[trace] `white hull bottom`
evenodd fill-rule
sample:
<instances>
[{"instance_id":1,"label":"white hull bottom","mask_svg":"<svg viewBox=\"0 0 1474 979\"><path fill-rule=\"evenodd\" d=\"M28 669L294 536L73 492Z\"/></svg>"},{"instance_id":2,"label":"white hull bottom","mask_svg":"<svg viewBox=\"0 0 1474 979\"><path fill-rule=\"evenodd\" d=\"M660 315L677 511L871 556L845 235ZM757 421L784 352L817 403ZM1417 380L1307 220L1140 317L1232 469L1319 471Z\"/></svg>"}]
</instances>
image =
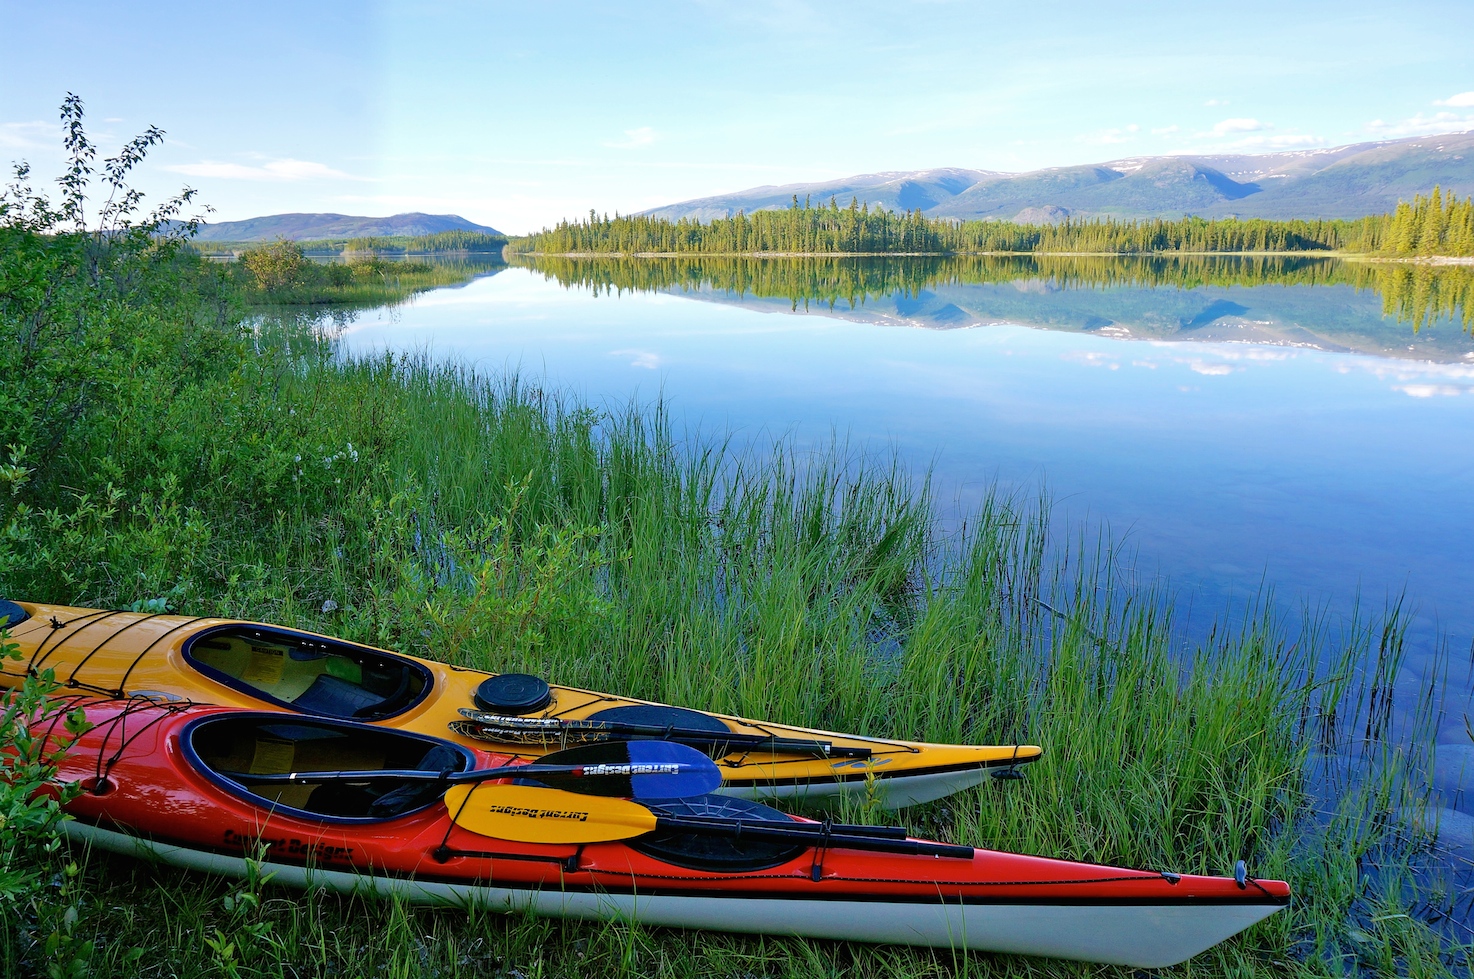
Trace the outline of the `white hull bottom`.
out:
<instances>
[{"instance_id":1,"label":"white hull bottom","mask_svg":"<svg viewBox=\"0 0 1474 979\"><path fill-rule=\"evenodd\" d=\"M989 778L990 769L971 768L962 770L874 779L870 782L861 780L800 785L761 785L737 787L726 785L716 791L720 794L758 801L777 799L793 801L800 804L822 804L844 795L862 802L871 791L871 786L882 808L890 810L933 801L981 784Z\"/></svg>"},{"instance_id":2,"label":"white hull bottom","mask_svg":"<svg viewBox=\"0 0 1474 979\"><path fill-rule=\"evenodd\" d=\"M1279 909L1276 905L1204 905L1196 906L979 904L955 905L855 901L634 895L518 889L386 878L266 862L261 871L273 875L274 882L301 888L323 887L337 892L397 896L412 903L463 907L476 906L495 911L529 910L548 916L602 920L635 920L646 925L964 949L1063 958L1144 968L1174 965L1244 929ZM156 859L175 866L233 877L245 876L245 859L158 843L68 820L63 825L68 836L125 855Z\"/></svg>"}]
</instances>

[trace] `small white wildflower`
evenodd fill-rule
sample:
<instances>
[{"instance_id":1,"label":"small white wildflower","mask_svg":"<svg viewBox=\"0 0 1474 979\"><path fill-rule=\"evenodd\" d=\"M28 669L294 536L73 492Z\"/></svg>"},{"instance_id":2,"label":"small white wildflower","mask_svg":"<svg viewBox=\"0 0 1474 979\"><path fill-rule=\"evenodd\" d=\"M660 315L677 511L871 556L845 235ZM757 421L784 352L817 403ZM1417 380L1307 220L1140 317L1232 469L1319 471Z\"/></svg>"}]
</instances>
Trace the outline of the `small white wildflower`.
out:
<instances>
[{"instance_id":1,"label":"small white wildflower","mask_svg":"<svg viewBox=\"0 0 1474 979\"><path fill-rule=\"evenodd\" d=\"M296 463L300 463L302 458L300 454L297 454L294 459L295 464Z\"/></svg>"}]
</instances>

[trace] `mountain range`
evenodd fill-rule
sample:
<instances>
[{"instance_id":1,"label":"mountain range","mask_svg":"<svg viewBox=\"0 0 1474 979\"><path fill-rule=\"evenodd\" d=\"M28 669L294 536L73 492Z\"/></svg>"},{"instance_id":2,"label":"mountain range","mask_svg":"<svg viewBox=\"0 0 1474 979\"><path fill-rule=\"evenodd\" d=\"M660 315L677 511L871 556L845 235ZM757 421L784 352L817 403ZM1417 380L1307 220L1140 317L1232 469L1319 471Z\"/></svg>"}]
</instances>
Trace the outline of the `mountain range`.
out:
<instances>
[{"instance_id":1,"label":"mountain range","mask_svg":"<svg viewBox=\"0 0 1474 979\"><path fill-rule=\"evenodd\" d=\"M1098 164L1051 168L1019 173L952 168L867 174L832 181L760 187L653 208L642 213L673 220L684 217L708 220L738 212L790 207L794 196L824 205L833 197L846 207L852 198L891 210L920 210L930 217L1015 220L1026 223L1057 221L1069 216L1175 217L1352 218L1388 211L1437 185L1461 196L1474 194L1474 136L1472 132L1255 155L1214 154L1126 158Z\"/></svg>"},{"instance_id":2,"label":"mountain range","mask_svg":"<svg viewBox=\"0 0 1474 979\"><path fill-rule=\"evenodd\" d=\"M327 213L289 213L202 225L195 239L200 241L257 242L282 238L298 241L350 238L429 235L449 231L468 231L497 236L502 234L496 229L471 222L457 215L435 215L420 213L406 213L383 217L366 217Z\"/></svg>"}]
</instances>

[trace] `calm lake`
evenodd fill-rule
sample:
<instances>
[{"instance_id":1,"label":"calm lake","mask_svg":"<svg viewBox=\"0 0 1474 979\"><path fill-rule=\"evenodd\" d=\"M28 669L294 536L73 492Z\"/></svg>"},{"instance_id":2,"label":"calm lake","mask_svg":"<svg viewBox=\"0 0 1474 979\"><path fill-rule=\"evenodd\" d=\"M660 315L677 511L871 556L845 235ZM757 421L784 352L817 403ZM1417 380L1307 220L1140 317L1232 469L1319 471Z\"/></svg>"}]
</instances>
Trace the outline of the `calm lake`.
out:
<instances>
[{"instance_id":1,"label":"calm lake","mask_svg":"<svg viewBox=\"0 0 1474 979\"><path fill-rule=\"evenodd\" d=\"M1204 624L1271 585L1280 608L1379 611L1403 595L1414 612L1402 691L1409 698L1441 642L1454 660L1441 740L1463 739L1474 608L1474 342L1468 326L1474 271L1263 260L595 260L538 259L419 297L404 307L359 313L343 332L347 350L426 350L494 372L510 369L601 405L665 399L678 427L764 443L786 435L808 445L842 439L858 450L895 451L918 472L928 469L954 520L993 485L1032 495L1047 486L1061 527L1105 528L1125 543L1140 581L1166 585Z\"/></svg>"}]
</instances>

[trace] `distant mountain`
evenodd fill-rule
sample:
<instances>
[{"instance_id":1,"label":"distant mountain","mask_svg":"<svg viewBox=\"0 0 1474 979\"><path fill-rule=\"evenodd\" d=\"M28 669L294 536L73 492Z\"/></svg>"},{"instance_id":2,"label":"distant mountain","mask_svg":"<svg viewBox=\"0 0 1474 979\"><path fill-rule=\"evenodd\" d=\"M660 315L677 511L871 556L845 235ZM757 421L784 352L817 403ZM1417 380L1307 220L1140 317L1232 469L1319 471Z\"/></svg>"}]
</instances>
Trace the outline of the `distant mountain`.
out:
<instances>
[{"instance_id":1,"label":"distant mountain","mask_svg":"<svg viewBox=\"0 0 1474 979\"><path fill-rule=\"evenodd\" d=\"M416 236L451 231L469 231L492 235L502 235L496 229L476 224L456 215L433 215L421 213L408 213L382 217L367 217L325 213L290 213L202 225L196 239L203 241L249 242L274 240L278 238L300 241L363 237Z\"/></svg>"},{"instance_id":2,"label":"distant mountain","mask_svg":"<svg viewBox=\"0 0 1474 979\"><path fill-rule=\"evenodd\" d=\"M684 216L708 220L737 212L790 207L794 197L819 205L834 197L844 206L853 198L892 210L919 209L933 217L1010 219L1033 223L1056 221L1068 216L1175 217L1190 214L1212 217L1351 218L1392 210L1398 202L1440 186L1461 196L1474 195L1474 132L1258 155L1201 155L1130 158L1092 165L1052 168L1017 174L955 168L870 174L825 182L762 187L655 208L644 213L674 220Z\"/></svg>"}]
</instances>

